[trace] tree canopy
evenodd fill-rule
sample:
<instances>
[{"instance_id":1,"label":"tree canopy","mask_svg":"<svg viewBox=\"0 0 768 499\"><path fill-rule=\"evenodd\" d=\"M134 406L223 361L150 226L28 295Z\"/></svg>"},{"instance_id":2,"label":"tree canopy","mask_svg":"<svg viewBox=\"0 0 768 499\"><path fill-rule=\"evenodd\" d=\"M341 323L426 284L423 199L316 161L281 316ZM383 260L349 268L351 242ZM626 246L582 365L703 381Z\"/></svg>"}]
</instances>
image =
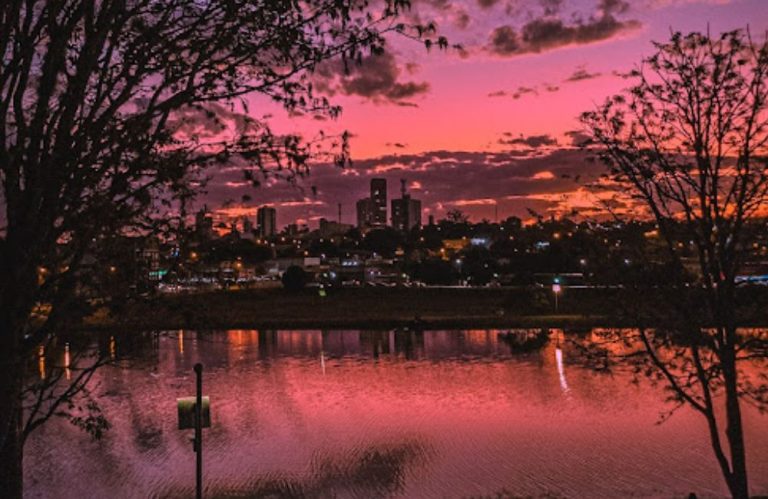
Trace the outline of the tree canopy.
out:
<instances>
[{"instance_id":1,"label":"tree canopy","mask_svg":"<svg viewBox=\"0 0 768 499\"><path fill-rule=\"evenodd\" d=\"M246 178L256 184L265 174L291 180L306 174L313 158L347 162L346 137L305 137L273 131L267 119L254 118L248 96L262 95L291 112L308 112L336 117L340 109L314 90L310 73L323 61L340 57L345 67L384 50L386 33L396 33L421 40L428 46L446 46L445 38L428 39L434 27L407 25L398 20L402 10L409 7L408 0L387 0L373 4L363 0L238 0L216 1L182 0L11 0L0 3L0 184L0 233L5 239L0 251L0 400L0 488L13 497L21 495L20 398L26 355L52 331L71 307L84 258L97 253L101 240L117 235L146 235L184 223L187 201L203 187L208 167L223 164L243 164ZM45 303L51 308L42 324L29 318L36 303Z\"/></svg>"},{"instance_id":2,"label":"tree canopy","mask_svg":"<svg viewBox=\"0 0 768 499\"><path fill-rule=\"evenodd\" d=\"M639 363L638 372L651 372L673 392L672 399L701 413L707 422L712 448L733 497L748 497L749 492L741 408L742 399L766 408L766 384L750 374L746 364L765 358L765 340L736 330L741 325L736 313L742 295L736 294L736 279L760 226L758 217L765 217L768 197L768 41L756 42L747 31L737 30L716 36L700 33L674 33L669 41L655 44L656 52L627 76L635 85L581 116L599 155L610 169L602 183L609 190L623 189L631 195L630 209L644 209L655 219L670 262L669 272L670 286L679 292L669 294L678 315L667 320L673 324L671 333L640 328L633 342L612 334L610 339L645 350L644 357L622 348L626 358ZM690 279L685 279L685 252L694 247L696 275L693 292L687 289ZM724 401L724 417L718 407L718 400Z\"/></svg>"}]
</instances>

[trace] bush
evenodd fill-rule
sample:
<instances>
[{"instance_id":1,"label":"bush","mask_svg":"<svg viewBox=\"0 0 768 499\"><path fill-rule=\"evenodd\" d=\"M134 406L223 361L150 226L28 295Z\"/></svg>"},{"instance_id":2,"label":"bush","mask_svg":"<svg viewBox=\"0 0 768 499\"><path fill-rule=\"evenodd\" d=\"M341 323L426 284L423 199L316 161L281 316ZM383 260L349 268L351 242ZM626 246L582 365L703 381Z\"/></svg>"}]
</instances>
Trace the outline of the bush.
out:
<instances>
[{"instance_id":1,"label":"bush","mask_svg":"<svg viewBox=\"0 0 768 499\"><path fill-rule=\"evenodd\" d=\"M307 273L299 266L294 265L289 267L284 273L282 277L282 281L284 288L290 291L298 291L304 288L308 279Z\"/></svg>"}]
</instances>

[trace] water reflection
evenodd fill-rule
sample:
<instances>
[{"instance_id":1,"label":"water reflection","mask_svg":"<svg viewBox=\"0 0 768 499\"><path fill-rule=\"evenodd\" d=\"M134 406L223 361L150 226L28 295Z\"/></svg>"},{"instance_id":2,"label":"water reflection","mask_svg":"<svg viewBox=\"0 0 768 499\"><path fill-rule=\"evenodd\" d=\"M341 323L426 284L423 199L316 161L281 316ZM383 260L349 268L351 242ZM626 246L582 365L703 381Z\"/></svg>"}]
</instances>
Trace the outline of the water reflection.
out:
<instances>
[{"instance_id":1,"label":"water reflection","mask_svg":"<svg viewBox=\"0 0 768 499\"><path fill-rule=\"evenodd\" d=\"M409 470L421 467L428 462L431 451L427 445L417 441L399 443L382 443L363 448L353 448L334 455L319 453L312 456L308 465L308 473L302 476L280 473L265 474L255 470L242 477L238 485L226 484L216 485L208 488L215 496L222 497L366 497L386 497L400 493L404 489ZM194 488L190 486L181 487L173 485L158 491L159 497L191 497L194 493Z\"/></svg>"},{"instance_id":2,"label":"water reflection","mask_svg":"<svg viewBox=\"0 0 768 499\"><path fill-rule=\"evenodd\" d=\"M658 388L630 383L629 376L600 374L579 367L562 331L552 330L552 341L539 350L516 354L497 330L445 331L307 331L239 330L202 333L179 331L111 336L98 346L106 353L129 357L133 361L103 368L94 376L94 393L114 427L98 444L62 421L54 421L32 436L25 455L28 497L189 497L194 481L194 460L188 433L176 429L175 398L193 394L192 366L199 361L205 363L205 391L212 401L212 427L205 432L205 477L208 497L479 497L503 493L514 496L619 497L668 497L696 492L701 498L726 494L709 449L705 427L697 416L683 410L662 426L655 424L664 406L664 393ZM755 493L768 493L768 439L760 416L750 411L745 415Z\"/></svg>"},{"instance_id":3,"label":"water reflection","mask_svg":"<svg viewBox=\"0 0 768 499\"><path fill-rule=\"evenodd\" d=\"M43 382L46 378L46 368L45 351L45 347L41 345L38 350L38 367L39 379Z\"/></svg>"},{"instance_id":4,"label":"water reflection","mask_svg":"<svg viewBox=\"0 0 768 499\"><path fill-rule=\"evenodd\" d=\"M560 385L564 393L569 392L569 389L565 374L563 362L563 352L561 348L557 345L555 352L556 361L560 383Z\"/></svg>"},{"instance_id":5,"label":"water reflection","mask_svg":"<svg viewBox=\"0 0 768 499\"><path fill-rule=\"evenodd\" d=\"M64 353L64 361L63 363L66 380L71 381L71 366L70 347L69 343L66 343Z\"/></svg>"}]
</instances>

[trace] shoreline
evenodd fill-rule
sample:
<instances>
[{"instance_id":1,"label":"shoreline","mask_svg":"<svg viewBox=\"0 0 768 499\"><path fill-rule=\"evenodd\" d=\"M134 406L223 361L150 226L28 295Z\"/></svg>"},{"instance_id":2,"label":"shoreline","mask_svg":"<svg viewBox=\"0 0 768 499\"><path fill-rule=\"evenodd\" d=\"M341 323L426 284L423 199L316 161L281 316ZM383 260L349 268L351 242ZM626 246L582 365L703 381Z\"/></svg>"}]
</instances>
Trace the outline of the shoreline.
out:
<instances>
[{"instance_id":1,"label":"shoreline","mask_svg":"<svg viewBox=\"0 0 768 499\"><path fill-rule=\"evenodd\" d=\"M379 329L405 328L420 329L554 328L584 330L599 327L637 327L639 318L646 326L663 325L658 316L630 316L623 308L627 302L636 307L630 298L615 290L593 289L565 290L559 301L559 309L556 314L550 291L540 288L523 289L507 288L404 288L376 289L334 289L325 296L319 296L317 290L306 289L293 294L282 289L223 291L196 294L166 295L135 303L125 304L113 316L103 309L86 320L75 329L98 331L122 329L158 330L189 329ZM745 315L740 327L768 327L768 317L763 313ZM658 303L648 303L642 309L659 314Z\"/></svg>"}]
</instances>

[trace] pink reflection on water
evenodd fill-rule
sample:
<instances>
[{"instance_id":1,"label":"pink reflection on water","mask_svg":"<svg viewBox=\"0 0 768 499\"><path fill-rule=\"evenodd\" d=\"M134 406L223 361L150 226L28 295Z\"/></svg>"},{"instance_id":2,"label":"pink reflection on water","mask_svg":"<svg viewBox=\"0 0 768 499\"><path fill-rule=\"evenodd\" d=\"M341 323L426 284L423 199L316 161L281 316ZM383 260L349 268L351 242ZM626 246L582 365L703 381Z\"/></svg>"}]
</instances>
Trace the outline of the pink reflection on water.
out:
<instances>
[{"instance_id":1,"label":"pink reflection on water","mask_svg":"<svg viewBox=\"0 0 768 499\"><path fill-rule=\"evenodd\" d=\"M365 497L396 495L406 497L465 497L509 492L514 495L560 495L572 497L673 496L695 491L703 498L727 493L707 443L705 426L698 416L684 409L663 425L655 425L664 407L664 392L645 383L633 384L626 374L601 375L572 364L568 343L554 341L538 352L514 356L496 331L240 331L199 334L190 331L165 334L134 368L108 368L97 373L97 395L114 428L102 442L92 443L74 428L57 422L34 436L26 453L29 497L149 497L188 497L194 482L194 460L187 432L176 431L175 398L194 393L193 364L205 363L205 394L211 396L213 427L205 432L205 475L210 495L256 495L272 491L278 495ZM762 430L766 421L752 411L746 413L754 493L768 493L768 438Z\"/></svg>"}]
</instances>

